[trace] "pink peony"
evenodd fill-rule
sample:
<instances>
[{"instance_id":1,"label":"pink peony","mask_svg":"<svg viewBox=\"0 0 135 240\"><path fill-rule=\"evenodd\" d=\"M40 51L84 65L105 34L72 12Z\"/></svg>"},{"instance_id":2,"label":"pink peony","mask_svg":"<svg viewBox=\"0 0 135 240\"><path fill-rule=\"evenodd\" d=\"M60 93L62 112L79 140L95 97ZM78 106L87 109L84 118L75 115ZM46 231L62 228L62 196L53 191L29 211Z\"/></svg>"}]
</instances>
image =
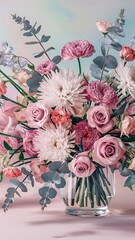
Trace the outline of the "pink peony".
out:
<instances>
[{"instance_id":1,"label":"pink peony","mask_svg":"<svg viewBox=\"0 0 135 240\"><path fill-rule=\"evenodd\" d=\"M47 74L51 71L55 69L56 66L54 62L52 61L48 61L50 60L46 61L42 63L39 65L38 64L37 71L42 75L43 75Z\"/></svg>"},{"instance_id":2,"label":"pink peony","mask_svg":"<svg viewBox=\"0 0 135 240\"><path fill-rule=\"evenodd\" d=\"M35 128L42 127L48 120L49 116L49 112L48 108L45 107L45 106L38 102L39 103L35 102L37 103L29 103L25 111L25 118L27 121L29 126L33 128Z\"/></svg>"},{"instance_id":3,"label":"pink peony","mask_svg":"<svg viewBox=\"0 0 135 240\"><path fill-rule=\"evenodd\" d=\"M5 94L7 91L7 89L4 81L2 80L0 80L0 95Z\"/></svg>"},{"instance_id":4,"label":"pink peony","mask_svg":"<svg viewBox=\"0 0 135 240\"><path fill-rule=\"evenodd\" d=\"M122 50L120 52L120 57L124 58L127 62L135 60L135 50L130 47L126 46L122 47Z\"/></svg>"},{"instance_id":5,"label":"pink peony","mask_svg":"<svg viewBox=\"0 0 135 240\"><path fill-rule=\"evenodd\" d=\"M107 135L97 140L94 144L94 149L92 153L92 156L93 160L102 166L114 165L115 164L120 160L122 159L124 154L126 150L126 148L121 139L114 137L111 136L111 135Z\"/></svg>"},{"instance_id":6,"label":"pink peony","mask_svg":"<svg viewBox=\"0 0 135 240\"><path fill-rule=\"evenodd\" d=\"M88 177L95 171L95 167L94 165L88 156L88 152L83 152L81 153L80 153L70 162L68 166L69 166L69 170L75 174L76 176L81 178Z\"/></svg>"},{"instance_id":7,"label":"pink peony","mask_svg":"<svg viewBox=\"0 0 135 240\"><path fill-rule=\"evenodd\" d=\"M96 21L96 25L99 31L103 33L107 33L108 32L107 29L112 27L112 23L110 22L100 21Z\"/></svg>"},{"instance_id":8,"label":"pink peony","mask_svg":"<svg viewBox=\"0 0 135 240\"><path fill-rule=\"evenodd\" d=\"M95 51L94 46L86 40L78 40L70 42L69 42L66 44L64 46L61 51L61 56L63 60L70 60L76 58L81 58L79 57L85 58L83 57L88 57L92 56Z\"/></svg>"},{"instance_id":9,"label":"pink peony","mask_svg":"<svg viewBox=\"0 0 135 240\"><path fill-rule=\"evenodd\" d=\"M70 115L71 114L67 113L61 109L57 109L53 111L52 114L51 118L54 123L58 125L60 124L63 125L67 123L70 123L71 122Z\"/></svg>"},{"instance_id":10,"label":"pink peony","mask_svg":"<svg viewBox=\"0 0 135 240\"><path fill-rule=\"evenodd\" d=\"M110 119L110 109L104 106L98 105L100 106L95 106L90 108L87 113L87 117L88 121L90 127L95 128L101 133L106 133L112 129L115 125L116 121L114 118Z\"/></svg>"},{"instance_id":11,"label":"pink peony","mask_svg":"<svg viewBox=\"0 0 135 240\"><path fill-rule=\"evenodd\" d=\"M14 167L8 167L4 169L3 170L4 177L5 176L8 178L17 178L22 175L22 173L18 168Z\"/></svg>"},{"instance_id":12,"label":"pink peony","mask_svg":"<svg viewBox=\"0 0 135 240\"><path fill-rule=\"evenodd\" d=\"M93 81L91 82L90 82L86 90L89 100L93 101L93 102L102 104L111 108L115 108L118 101L119 100L117 95L113 88L106 84L99 81Z\"/></svg>"},{"instance_id":13,"label":"pink peony","mask_svg":"<svg viewBox=\"0 0 135 240\"><path fill-rule=\"evenodd\" d=\"M49 170L48 166L42 165L45 164L43 160L43 162L40 161L39 163L39 159L35 158L37 159L32 160L31 164L30 162L30 166L33 176L34 176L36 181L42 183L43 183L43 181L41 177L43 173L48 172Z\"/></svg>"},{"instance_id":14,"label":"pink peony","mask_svg":"<svg viewBox=\"0 0 135 240\"><path fill-rule=\"evenodd\" d=\"M133 118L129 116L125 116L124 120L122 121L121 130L121 134L123 134L127 136L130 134L134 134L135 132L135 118Z\"/></svg>"},{"instance_id":15,"label":"pink peony","mask_svg":"<svg viewBox=\"0 0 135 240\"><path fill-rule=\"evenodd\" d=\"M37 155L37 151L35 149L33 141L35 136L36 136L37 132L36 130L28 130L30 131L26 131L22 133L21 134L21 135L23 139L23 148L26 153L30 156L33 157L31 156Z\"/></svg>"},{"instance_id":16,"label":"pink peony","mask_svg":"<svg viewBox=\"0 0 135 240\"><path fill-rule=\"evenodd\" d=\"M100 138L100 134L97 129L90 127L88 123L84 121L82 121L80 122L75 125L73 125L73 130L75 131L76 139L75 137L76 145L80 146L81 141L82 139L82 143L83 149L84 151L88 151L88 150L92 149L94 142L98 140Z\"/></svg>"}]
</instances>

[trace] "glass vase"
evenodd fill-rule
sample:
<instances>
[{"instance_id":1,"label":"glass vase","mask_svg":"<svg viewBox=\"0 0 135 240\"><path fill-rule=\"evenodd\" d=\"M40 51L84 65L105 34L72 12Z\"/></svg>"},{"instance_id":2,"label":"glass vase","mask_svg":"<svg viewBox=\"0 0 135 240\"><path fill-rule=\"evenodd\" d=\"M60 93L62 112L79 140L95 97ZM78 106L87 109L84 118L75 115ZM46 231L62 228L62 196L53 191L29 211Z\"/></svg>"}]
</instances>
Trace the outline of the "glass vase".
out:
<instances>
[{"instance_id":1,"label":"glass vase","mask_svg":"<svg viewBox=\"0 0 135 240\"><path fill-rule=\"evenodd\" d=\"M66 206L66 213L70 215L81 216L85 215L104 216L109 213L108 206L112 198L115 194L115 178L114 174L109 167L104 167L106 168L97 168L91 176L85 178L81 178L77 177L72 174L68 175L68 174L65 175L66 185L63 189L61 189L60 195L64 202Z\"/></svg>"}]
</instances>

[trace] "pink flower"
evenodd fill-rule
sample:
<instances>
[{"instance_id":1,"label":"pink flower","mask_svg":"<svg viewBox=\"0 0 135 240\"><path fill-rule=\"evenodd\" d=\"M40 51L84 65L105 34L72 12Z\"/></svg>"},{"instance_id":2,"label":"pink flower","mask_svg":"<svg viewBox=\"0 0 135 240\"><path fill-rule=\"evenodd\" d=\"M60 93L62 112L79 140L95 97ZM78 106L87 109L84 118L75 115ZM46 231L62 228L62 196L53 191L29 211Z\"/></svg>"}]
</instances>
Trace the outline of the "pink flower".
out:
<instances>
[{"instance_id":1,"label":"pink flower","mask_svg":"<svg viewBox=\"0 0 135 240\"><path fill-rule=\"evenodd\" d=\"M135 132L135 119L129 116L125 116L124 120L122 121L121 130L121 134L123 134L127 136L130 134L134 134Z\"/></svg>"},{"instance_id":2,"label":"pink flower","mask_svg":"<svg viewBox=\"0 0 135 240\"><path fill-rule=\"evenodd\" d=\"M4 141L8 143L12 148L13 149L17 149L19 146L18 138L15 138L6 136L0 135L0 152L5 153L7 152L7 150L4 146ZM4 132L4 133L8 134L12 136L18 136L20 135L19 131L12 129L8 129L8 130Z\"/></svg>"},{"instance_id":3,"label":"pink flower","mask_svg":"<svg viewBox=\"0 0 135 240\"><path fill-rule=\"evenodd\" d=\"M47 74L51 71L55 69L56 65L53 61L48 61L50 60L46 61L37 66L37 71L42 75Z\"/></svg>"},{"instance_id":4,"label":"pink flower","mask_svg":"<svg viewBox=\"0 0 135 240\"><path fill-rule=\"evenodd\" d=\"M18 168L14 167L8 167L4 169L3 170L4 177L5 176L8 178L17 178L22 175L22 173Z\"/></svg>"},{"instance_id":5,"label":"pink flower","mask_svg":"<svg viewBox=\"0 0 135 240\"><path fill-rule=\"evenodd\" d=\"M129 62L129 61L133 61L135 58L135 50L130 47L126 46L122 47L122 50L120 52L120 57L125 59L125 60Z\"/></svg>"},{"instance_id":6,"label":"pink flower","mask_svg":"<svg viewBox=\"0 0 135 240\"><path fill-rule=\"evenodd\" d=\"M42 162L40 161L38 160L40 159L34 159L30 164L30 166L32 173L35 178L36 181L42 183L43 183L43 181L41 177L43 173L48 172L49 170L48 166L43 165L45 164L43 160Z\"/></svg>"},{"instance_id":7,"label":"pink flower","mask_svg":"<svg viewBox=\"0 0 135 240\"><path fill-rule=\"evenodd\" d=\"M82 139L82 143L83 149L84 151L88 151L88 150L92 149L94 142L98 140L100 137L100 133L96 130L98 129L92 128L91 128L87 122L83 121L80 122L75 125L73 125L73 129L75 132L76 137L75 139L76 145L80 146L81 141Z\"/></svg>"},{"instance_id":8,"label":"pink flower","mask_svg":"<svg viewBox=\"0 0 135 240\"><path fill-rule=\"evenodd\" d=\"M86 90L89 100L90 100L96 103L99 103L112 108L115 108L118 101L119 100L117 95L113 88L106 84L99 81L93 81L91 82L90 82Z\"/></svg>"},{"instance_id":9,"label":"pink flower","mask_svg":"<svg viewBox=\"0 0 135 240\"><path fill-rule=\"evenodd\" d=\"M34 145L33 141L35 136L36 136L37 132L36 130L28 130L30 131L26 131L22 133L21 134L21 135L23 139L23 148L26 153L30 156L38 155L37 154L37 152L34 146Z\"/></svg>"},{"instance_id":10,"label":"pink flower","mask_svg":"<svg viewBox=\"0 0 135 240\"><path fill-rule=\"evenodd\" d=\"M132 161L131 165L130 163L129 169L134 170L135 172L135 158L133 158Z\"/></svg>"},{"instance_id":11,"label":"pink flower","mask_svg":"<svg viewBox=\"0 0 135 240\"><path fill-rule=\"evenodd\" d=\"M135 114L135 102L129 105L128 106L125 112L125 115L131 115Z\"/></svg>"},{"instance_id":12,"label":"pink flower","mask_svg":"<svg viewBox=\"0 0 135 240\"><path fill-rule=\"evenodd\" d=\"M66 44L64 46L61 51L61 56L63 60L70 60L76 58L81 58L79 57L85 58L83 57L88 57L92 56L95 51L94 46L86 40L78 40L70 42L69 42Z\"/></svg>"},{"instance_id":13,"label":"pink flower","mask_svg":"<svg viewBox=\"0 0 135 240\"><path fill-rule=\"evenodd\" d=\"M112 23L110 22L100 21L96 21L96 25L99 31L103 33L107 33L108 32L107 29L112 27Z\"/></svg>"},{"instance_id":14,"label":"pink flower","mask_svg":"<svg viewBox=\"0 0 135 240\"><path fill-rule=\"evenodd\" d=\"M71 122L70 115L71 114L67 113L61 109L57 109L53 111L52 114L51 118L54 123L58 125L60 124L63 125L67 123L70 123Z\"/></svg>"},{"instance_id":15,"label":"pink flower","mask_svg":"<svg viewBox=\"0 0 135 240\"><path fill-rule=\"evenodd\" d=\"M94 161L101 165L101 166L105 166L112 165L118 162L123 156L126 150L126 148L121 139L114 137L110 136L112 135L107 135L97 140L94 144L94 149L92 153L92 155L93 161Z\"/></svg>"},{"instance_id":16,"label":"pink flower","mask_svg":"<svg viewBox=\"0 0 135 240\"><path fill-rule=\"evenodd\" d=\"M90 127L95 128L101 133L105 133L111 130L115 124L116 122L116 120L114 118L110 119L110 109L104 106L98 105L100 106L95 106L90 108L87 113L87 116L88 122L90 126Z\"/></svg>"},{"instance_id":17,"label":"pink flower","mask_svg":"<svg viewBox=\"0 0 135 240\"><path fill-rule=\"evenodd\" d=\"M27 121L26 120L25 115L25 110L23 107L20 111L14 112L15 117L18 121L23 122Z\"/></svg>"},{"instance_id":18,"label":"pink flower","mask_svg":"<svg viewBox=\"0 0 135 240\"><path fill-rule=\"evenodd\" d=\"M14 79L18 80L19 84L21 85L27 82L28 79L32 77L32 75L30 74L28 75L25 71L21 70L21 71L17 73L14 77Z\"/></svg>"},{"instance_id":19,"label":"pink flower","mask_svg":"<svg viewBox=\"0 0 135 240\"><path fill-rule=\"evenodd\" d=\"M0 95L5 94L7 91L7 89L4 81L2 80L0 80Z\"/></svg>"},{"instance_id":20,"label":"pink flower","mask_svg":"<svg viewBox=\"0 0 135 240\"><path fill-rule=\"evenodd\" d=\"M3 110L3 114L4 112L7 116L14 117L14 113L15 111L20 109L20 107L16 104L9 101L4 100L6 101L3 102L3 107L2 108Z\"/></svg>"},{"instance_id":21,"label":"pink flower","mask_svg":"<svg viewBox=\"0 0 135 240\"><path fill-rule=\"evenodd\" d=\"M74 173L77 177L83 178L88 177L95 171L95 167L94 165L88 156L88 152L83 152L81 153L80 153L70 162L68 166L69 166L69 170Z\"/></svg>"},{"instance_id":22,"label":"pink flower","mask_svg":"<svg viewBox=\"0 0 135 240\"><path fill-rule=\"evenodd\" d=\"M48 108L45 107L45 106L38 102L34 103L29 103L25 111L25 117L27 121L29 126L33 128L43 127L42 126L48 121L49 116L49 112Z\"/></svg>"}]
</instances>

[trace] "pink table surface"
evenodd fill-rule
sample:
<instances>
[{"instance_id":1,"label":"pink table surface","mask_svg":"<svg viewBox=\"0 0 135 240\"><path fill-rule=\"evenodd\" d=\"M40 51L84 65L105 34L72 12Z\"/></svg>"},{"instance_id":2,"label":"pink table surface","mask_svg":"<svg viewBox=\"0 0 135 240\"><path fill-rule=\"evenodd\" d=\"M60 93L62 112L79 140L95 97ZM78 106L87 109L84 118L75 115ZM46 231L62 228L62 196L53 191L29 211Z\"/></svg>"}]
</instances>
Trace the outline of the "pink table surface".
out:
<instances>
[{"instance_id":1,"label":"pink table surface","mask_svg":"<svg viewBox=\"0 0 135 240\"><path fill-rule=\"evenodd\" d=\"M37 193L39 185L36 186L36 188L32 189L29 186L29 193L22 193L22 198L16 197L15 203L12 206L7 213L4 213L2 209L0 209L0 240L25 240L37 240L41 239L45 240L58 239L64 239L71 240L75 239L82 240L86 240L90 239L95 240L100 240L105 239L114 240L120 239L120 237L125 240L126 239L135 240L135 193L131 192L127 189L122 188L123 183L121 178L118 178L117 181L118 182L117 187L116 197L112 201L110 205L110 214L104 217L94 217L90 218L84 217L79 217L69 216L65 214L64 209L64 204L58 198L50 205L44 210L46 211L41 211L38 203L39 197ZM6 193L7 183L5 184L1 184L0 197L0 206L1 208L4 198L4 194Z\"/></svg>"}]
</instances>

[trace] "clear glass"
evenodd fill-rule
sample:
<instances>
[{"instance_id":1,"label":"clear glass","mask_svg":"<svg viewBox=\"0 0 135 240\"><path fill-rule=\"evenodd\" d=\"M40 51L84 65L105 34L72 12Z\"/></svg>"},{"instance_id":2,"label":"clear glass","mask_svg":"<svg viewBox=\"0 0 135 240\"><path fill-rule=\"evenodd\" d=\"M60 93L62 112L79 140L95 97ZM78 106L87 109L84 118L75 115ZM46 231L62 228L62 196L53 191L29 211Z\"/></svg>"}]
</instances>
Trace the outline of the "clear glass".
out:
<instances>
[{"instance_id":1,"label":"clear glass","mask_svg":"<svg viewBox=\"0 0 135 240\"><path fill-rule=\"evenodd\" d=\"M103 216L109 213L108 206L110 201L115 194L115 178L114 174L109 167L104 167L106 168L98 168L90 177L84 178L73 177L73 175L68 176L70 175L67 174L65 175L66 185L63 189L60 190L60 196L63 200L66 206L66 213L72 215L78 216L79 215L81 216L86 215Z\"/></svg>"}]
</instances>

